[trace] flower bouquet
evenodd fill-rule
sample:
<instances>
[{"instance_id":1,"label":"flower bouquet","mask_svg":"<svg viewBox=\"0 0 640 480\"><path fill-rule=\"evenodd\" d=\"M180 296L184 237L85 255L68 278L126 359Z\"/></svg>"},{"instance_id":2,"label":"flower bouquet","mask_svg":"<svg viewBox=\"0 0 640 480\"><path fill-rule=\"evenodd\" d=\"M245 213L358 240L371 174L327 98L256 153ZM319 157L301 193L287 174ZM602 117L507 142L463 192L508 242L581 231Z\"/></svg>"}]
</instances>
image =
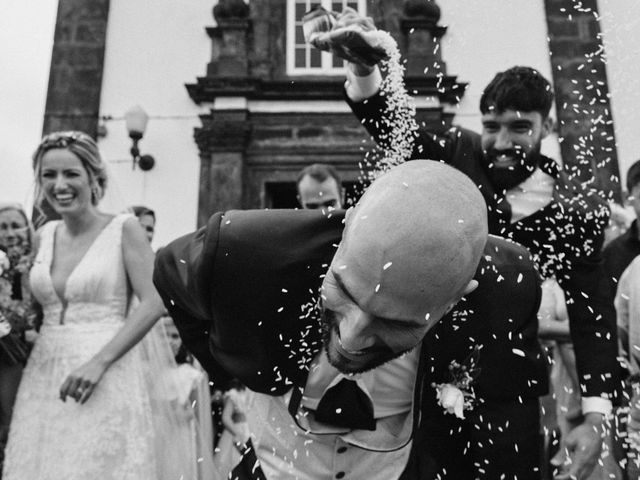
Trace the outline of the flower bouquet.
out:
<instances>
[{"instance_id":1,"label":"flower bouquet","mask_svg":"<svg viewBox=\"0 0 640 480\"><path fill-rule=\"evenodd\" d=\"M4 250L0 250L0 356L11 364L24 363L28 357L29 348L23 338L24 332L33 327L37 314L31 303L31 299L29 295L24 294L22 287L22 279L25 278L32 264L32 256L27 252L16 249L12 249L8 255Z\"/></svg>"}]
</instances>

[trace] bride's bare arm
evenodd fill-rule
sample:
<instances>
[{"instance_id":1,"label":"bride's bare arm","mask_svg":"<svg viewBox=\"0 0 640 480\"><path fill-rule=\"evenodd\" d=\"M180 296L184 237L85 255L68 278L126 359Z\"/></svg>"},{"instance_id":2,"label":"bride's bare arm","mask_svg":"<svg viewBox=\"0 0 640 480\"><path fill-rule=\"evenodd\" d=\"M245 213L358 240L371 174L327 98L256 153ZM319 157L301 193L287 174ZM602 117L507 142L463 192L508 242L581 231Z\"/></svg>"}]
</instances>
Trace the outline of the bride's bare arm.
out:
<instances>
[{"instance_id":1,"label":"bride's bare arm","mask_svg":"<svg viewBox=\"0 0 640 480\"><path fill-rule=\"evenodd\" d=\"M95 387L107 369L116 361L138 343L153 326L165 311L163 304L152 282L154 255L142 229L137 220L132 218L124 222L122 237L122 247L126 272L135 294L139 300L139 304L130 314L122 329L90 360L69 375L61 387L60 396L63 401L70 395L82 404L90 397Z\"/></svg>"}]
</instances>

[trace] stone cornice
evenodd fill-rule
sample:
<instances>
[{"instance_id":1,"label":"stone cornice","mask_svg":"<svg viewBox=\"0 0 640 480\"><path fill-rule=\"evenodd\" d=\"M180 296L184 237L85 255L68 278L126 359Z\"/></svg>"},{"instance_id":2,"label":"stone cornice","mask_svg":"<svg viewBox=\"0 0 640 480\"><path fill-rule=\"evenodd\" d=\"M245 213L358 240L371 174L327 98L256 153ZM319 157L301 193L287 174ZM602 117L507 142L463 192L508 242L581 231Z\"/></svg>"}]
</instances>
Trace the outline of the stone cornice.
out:
<instances>
[{"instance_id":1,"label":"stone cornice","mask_svg":"<svg viewBox=\"0 0 640 480\"><path fill-rule=\"evenodd\" d=\"M223 96L240 96L256 100L315 100L319 99L328 100L344 99L343 93L344 77L291 77L281 80L265 80L249 78L225 78L199 77L196 84L185 84L188 92L193 101L199 104L203 102L213 102L215 98ZM456 76L431 77L423 76L421 77L408 77L406 81L408 91L415 95L424 96L437 96L441 103L458 104L468 84L459 82Z\"/></svg>"}]
</instances>

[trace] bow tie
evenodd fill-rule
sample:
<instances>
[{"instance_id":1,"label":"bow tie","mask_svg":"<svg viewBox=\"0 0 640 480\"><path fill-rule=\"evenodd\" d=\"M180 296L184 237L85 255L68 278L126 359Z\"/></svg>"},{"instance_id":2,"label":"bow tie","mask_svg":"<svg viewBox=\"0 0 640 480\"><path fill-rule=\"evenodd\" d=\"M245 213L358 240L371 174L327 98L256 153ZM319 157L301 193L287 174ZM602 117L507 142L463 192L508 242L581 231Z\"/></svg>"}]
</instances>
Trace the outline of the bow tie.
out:
<instances>
[{"instance_id":1,"label":"bow tie","mask_svg":"<svg viewBox=\"0 0 640 480\"><path fill-rule=\"evenodd\" d=\"M362 389L360 389L355 381L344 378L338 383L327 390L321 399L315 412L315 419L320 422L330 425L352 429L368 430L372 431L376 429L376 421L373 414L373 405L370 399Z\"/></svg>"}]
</instances>

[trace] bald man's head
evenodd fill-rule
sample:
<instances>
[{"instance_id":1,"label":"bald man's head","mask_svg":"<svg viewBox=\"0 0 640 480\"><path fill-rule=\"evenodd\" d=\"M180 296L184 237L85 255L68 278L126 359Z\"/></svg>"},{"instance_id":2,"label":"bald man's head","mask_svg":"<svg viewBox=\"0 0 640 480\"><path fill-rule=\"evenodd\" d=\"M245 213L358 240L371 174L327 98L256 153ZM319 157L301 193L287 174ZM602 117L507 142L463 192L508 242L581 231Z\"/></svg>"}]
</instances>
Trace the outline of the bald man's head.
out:
<instances>
[{"instance_id":1,"label":"bald man's head","mask_svg":"<svg viewBox=\"0 0 640 480\"><path fill-rule=\"evenodd\" d=\"M323 295L327 330L326 345L330 361L343 371L355 372L377 366L416 346L432 326L466 293L476 287L472 279L482 254L487 237L486 205L475 184L462 173L444 164L432 161L416 160L395 167L372 184L355 208L348 212L342 240L323 284Z\"/></svg>"}]
</instances>

